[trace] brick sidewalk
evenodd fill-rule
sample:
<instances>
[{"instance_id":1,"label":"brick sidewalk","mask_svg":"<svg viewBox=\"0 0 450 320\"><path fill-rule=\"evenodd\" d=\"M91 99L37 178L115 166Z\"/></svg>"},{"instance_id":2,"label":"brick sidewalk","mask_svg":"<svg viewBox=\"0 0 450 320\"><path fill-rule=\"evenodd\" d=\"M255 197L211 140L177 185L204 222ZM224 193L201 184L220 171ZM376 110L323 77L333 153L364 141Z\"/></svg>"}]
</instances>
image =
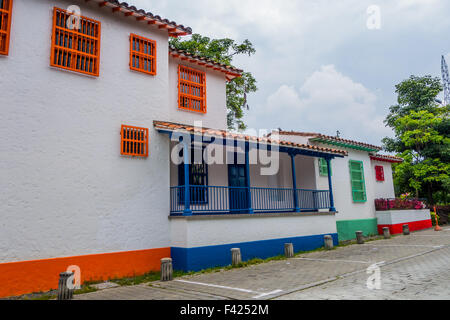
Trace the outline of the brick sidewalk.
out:
<instances>
[{"instance_id":1,"label":"brick sidewalk","mask_svg":"<svg viewBox=\"0 0 450 320\"><path fill-rule=\"evenodd\" d=\"M366 285L368 275L365 273L360 273L337 280L317 287L311 288L286 295L278 298L284 300L375 300L379 300L383 299L388 300L396 299L417 300L428 299L426 300L442 299L446 300L450 299L450 277L448 273L448 267L450 264L450 247L423 255L386 266L381 268L381 286L380 290L369 290Z\"/></svg>"},{"instance_id":2,"label":"brick sidewalk","mask_svg":"<svg viewBox=\"0 0 450 320\"><path fill-rule=\"evenodd\" d=\"M75 299L163 299L191 300L204 299L268 299L272 298L289 299L304 299L312 292L315 299L336 297L340 299L381 298L391 297L382 295L388 291L369 292L365 285L368 276L365 271L371 264L383 262L389 263L381 269L386 271L386 280L390 279L388 285L390 292L396 288L394 284L397 277L407 288L409 279L428 279L449 276L446 268L442 265L448 266L450 238L449 230L438 233L430 230L413 233L409 236L398 236L388 240L379 240L360 245L341 247L331 251L322 251L307 253L288 260L275 261L243 268L183 277L170 282L156 282L134 286L113 288L76 296ZM397 266L403 267L421 265L407 274L397 273ZM437 296L450 298L450 287L446 285ZM412 280L411 284L418 288L422 285L427 285L427 280ZM344 279L336 280L345 275Z\"/></svg>"}]
</instances>

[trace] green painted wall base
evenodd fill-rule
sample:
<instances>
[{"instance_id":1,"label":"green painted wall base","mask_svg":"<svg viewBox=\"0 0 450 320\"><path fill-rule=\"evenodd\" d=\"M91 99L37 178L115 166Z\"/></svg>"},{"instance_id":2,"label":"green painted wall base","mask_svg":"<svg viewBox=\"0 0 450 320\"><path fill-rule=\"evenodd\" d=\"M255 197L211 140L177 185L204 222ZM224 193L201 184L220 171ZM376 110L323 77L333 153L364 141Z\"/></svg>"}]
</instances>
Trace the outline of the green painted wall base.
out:
<instances>
[{"instance_id":1,"label":"green painted wall base","mask_svg":"<svg viewBox=\"0 0 450 320\"><path fill-rule=\"evenodd\" d=\"M338 221L336 222L339 241L351 240L356 238L355 231L363 231L363 236L370 236L378 234L377 227L377 218L369 219L348 220Z\"/></svg>"}]
</instances>

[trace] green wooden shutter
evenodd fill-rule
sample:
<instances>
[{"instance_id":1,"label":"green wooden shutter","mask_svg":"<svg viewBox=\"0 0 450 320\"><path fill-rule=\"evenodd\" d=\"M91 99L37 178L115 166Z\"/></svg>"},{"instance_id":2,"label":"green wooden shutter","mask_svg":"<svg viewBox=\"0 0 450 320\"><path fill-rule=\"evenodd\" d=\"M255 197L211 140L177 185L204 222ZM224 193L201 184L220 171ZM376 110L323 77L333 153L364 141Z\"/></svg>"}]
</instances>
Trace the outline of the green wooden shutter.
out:
<instances>
[{"instance_id":1,"label":"green wooden shutter","mask_svg":"<svg viewBox=\"0 0 450 320\"><path fill-rule=\"evenodd\" d=\"M364 176L363 162L361 161L350 160L349 163L352 191L353 202L365 202L367 201Z\"/></svg>"},{"instance_id":2,"label":"green wooden shutter","mask_svg":"<svg viewBox=\"0 0 450 320\"><path fill-rule=\"evenodd\" d=\"M328 176L328 168L327 161L325 159L321 158L319 158L319 172L320 176ZM330 166L330 173L332 176L332 170Z\"/></svg>"}]
</instances>

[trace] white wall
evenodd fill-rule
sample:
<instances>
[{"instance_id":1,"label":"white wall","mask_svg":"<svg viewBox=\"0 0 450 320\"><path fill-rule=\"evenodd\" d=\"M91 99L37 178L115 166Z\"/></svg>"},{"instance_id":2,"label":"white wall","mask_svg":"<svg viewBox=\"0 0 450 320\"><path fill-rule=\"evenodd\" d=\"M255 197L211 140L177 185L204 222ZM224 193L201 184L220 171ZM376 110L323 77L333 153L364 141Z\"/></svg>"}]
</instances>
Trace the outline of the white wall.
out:
<instances>
[{"instance_id":1,"label":"white wall","mask_svg":"<svg viewBox=\"0 0 450 320\"><path fill-rule=\"evenodd\" d=\"M348 152L348 156L343 158L336 158L331 161L333 192L336 208L339 213L336 216L337 220L364 219L375 218L374 200L377 198L395 198L392 172L392 168L390 163L371 160L368 152L355 150L350 148L338 147ZM352 197L352 192L349 169L349 160L357 160L363 162L367 201L363 203L353 202ZM317 159L313 163L314 167L316 184L315 188L320 189L328 189L328 177L319 175L319 167ZM280 135L280 139L290 141L297 143L311 144L308 139L311 137L288 135ZM376 182L375 171L375 165L382 165L384 169L385 182ZM325 144L317 144L318 146L327 147L331 147Z\"/></svg>"},{"instance_id":2,"label":"white wall","mask_svg":"<svg viewBox=\"0 0 450 320\"><path fill-rule=\"evenodd\" d=\"M393 175L391 163L379 161L371 160L372 171L374 175L375 191L375 199L382 198L395 198L395 195L393 179ZM382 166L384 171L384 181L376 181L375 166Z\"/></svg>"},{"instance_id":3,"label":"white wall","mask_svg":"<svg viewBox=\"0 0 450 320\"><path fill-rule=\"evenodd\" d=\"M99 8L97 3L74 2L82 8L82 15L102 21L100 76L96 78L49 67L53 5L66 9L74 1L28 0L14 0L10 53L8 57L0 57L0 107L1 162L0 211L3 215L0 227L0 262L165 247L170 245L168 218L169 211L169 146L167 136L159 134L153 129L152 121L169 119L168 84L168 42L167 31L162 31L122 14L112 14L111 9ZM157 77L129 70L129 36L132 32L156 40L158 44ZM150 127L149 158L135 159L120 156L120 124Z\"/></svg>"},{"instance_id":4,"label":"white wall","mask_svg":"<svg viewBox=\"0 0 450 320\"><path fill-rule=\"evenodd\" d=\"M392 225L410 222L413 222L429 220L431 219L430 210L428 209L422 209L418 210L395 210L381 211L377 211L376 214L378 221L378 225Z\"/></svg>"},{"instance_id":5,"label":"white wall","mask_svg":"<svg viewBox=\"0 0 450 320\"><path fill-rule=\"evenodd\" d=\"M266 217L254 215L242 218L237 217L196 219L172 218L170 222L171 226L171 231L172 247L177 247L188 248L255 241L315 235L336 233L336 227L335 216L332 214L316 215Z\"/></svg>"},{"instance_id":6,"label":"white wall","mask_svg":"<svg viewBox=\"0 0 450 320\"><path fill-rule=\"evenodd\" d=\"M375 218L374 196L375 194L375 177L368 152L360 151L348 148L340 148L348 151L348 156L343 158L336 158L331 161L332 171L332 178L333 192L336 210L339 212L336 216L336 220L366 219ZM349 160L363 161L364 174L367 198L367 201L362 203L357 202L353 202L349 168ZM320 175L317 160L315 163L316 170L317 184L317 189L328 189L328 177Z\"/></svg>"},{"instance_id":7,"label":"white wall","mask_svg":"<svg viewBox=\"0 0 450 320\"><path fill-rule=\"evenodd\" d=\"M226 81L225 74L217 71L171 57L169 58L169 108L170 112L169 116L169 120L176 123L187 124L192 124L196 121L202 121L202 127L227 130L226 88ZM207 110L206 114L180 109L178 107L178 64L206 72L206 88Z\"/></svg>"}]
</instances>

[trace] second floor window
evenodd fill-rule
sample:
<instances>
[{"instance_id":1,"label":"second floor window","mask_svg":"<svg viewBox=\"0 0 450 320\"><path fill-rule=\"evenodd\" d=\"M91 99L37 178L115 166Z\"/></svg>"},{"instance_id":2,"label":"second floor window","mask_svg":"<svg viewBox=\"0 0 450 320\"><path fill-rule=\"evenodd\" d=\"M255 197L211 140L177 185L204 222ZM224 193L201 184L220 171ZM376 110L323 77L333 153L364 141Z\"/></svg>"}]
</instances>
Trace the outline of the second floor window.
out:
<instances>
[{"instance_id":1,"label":"second floor window","mask_svg":"<svg viewBox=\"0 0 450 320\"><path fill-rule=\"evenodd\" d=\"M133 70L145 73L152 75L156 75L156 41L152 40L132 34L130 36L130 68Z\"/></svg>"},{"instance_id":2,"label":"second floor window","mask_svg":"<svg viewBox=\"0 0 450 320\"><path fill-rule=\"evenodd\" d=\"M12 8L12 4L13 0L0 0L0 55L8 55L9 50L10 32L11 22Z\"/></svg>"},{"instance_id":3,"label":"second floor window","mask_svg":"<svg viewBox=\"0 0 450 320\"><path fill-rule=\"evenodd\" d=\"M95 76L99 76L100 45L101 23L97 21L81 16L76 16L64 10L54 7L51 55L50 65L56 67L77 72Z\"/></svg>"},{"instance_id":4,"label":"second floor window","mask_svg":"<svg viewBox=\"0 0 450 320\"><path fill-rule=\"evenodd\" d=\"M201 113L206 113L206 85L205 72L179 65L178 72L178 108L188 110Z\"/></svg>"}]
</instances>

